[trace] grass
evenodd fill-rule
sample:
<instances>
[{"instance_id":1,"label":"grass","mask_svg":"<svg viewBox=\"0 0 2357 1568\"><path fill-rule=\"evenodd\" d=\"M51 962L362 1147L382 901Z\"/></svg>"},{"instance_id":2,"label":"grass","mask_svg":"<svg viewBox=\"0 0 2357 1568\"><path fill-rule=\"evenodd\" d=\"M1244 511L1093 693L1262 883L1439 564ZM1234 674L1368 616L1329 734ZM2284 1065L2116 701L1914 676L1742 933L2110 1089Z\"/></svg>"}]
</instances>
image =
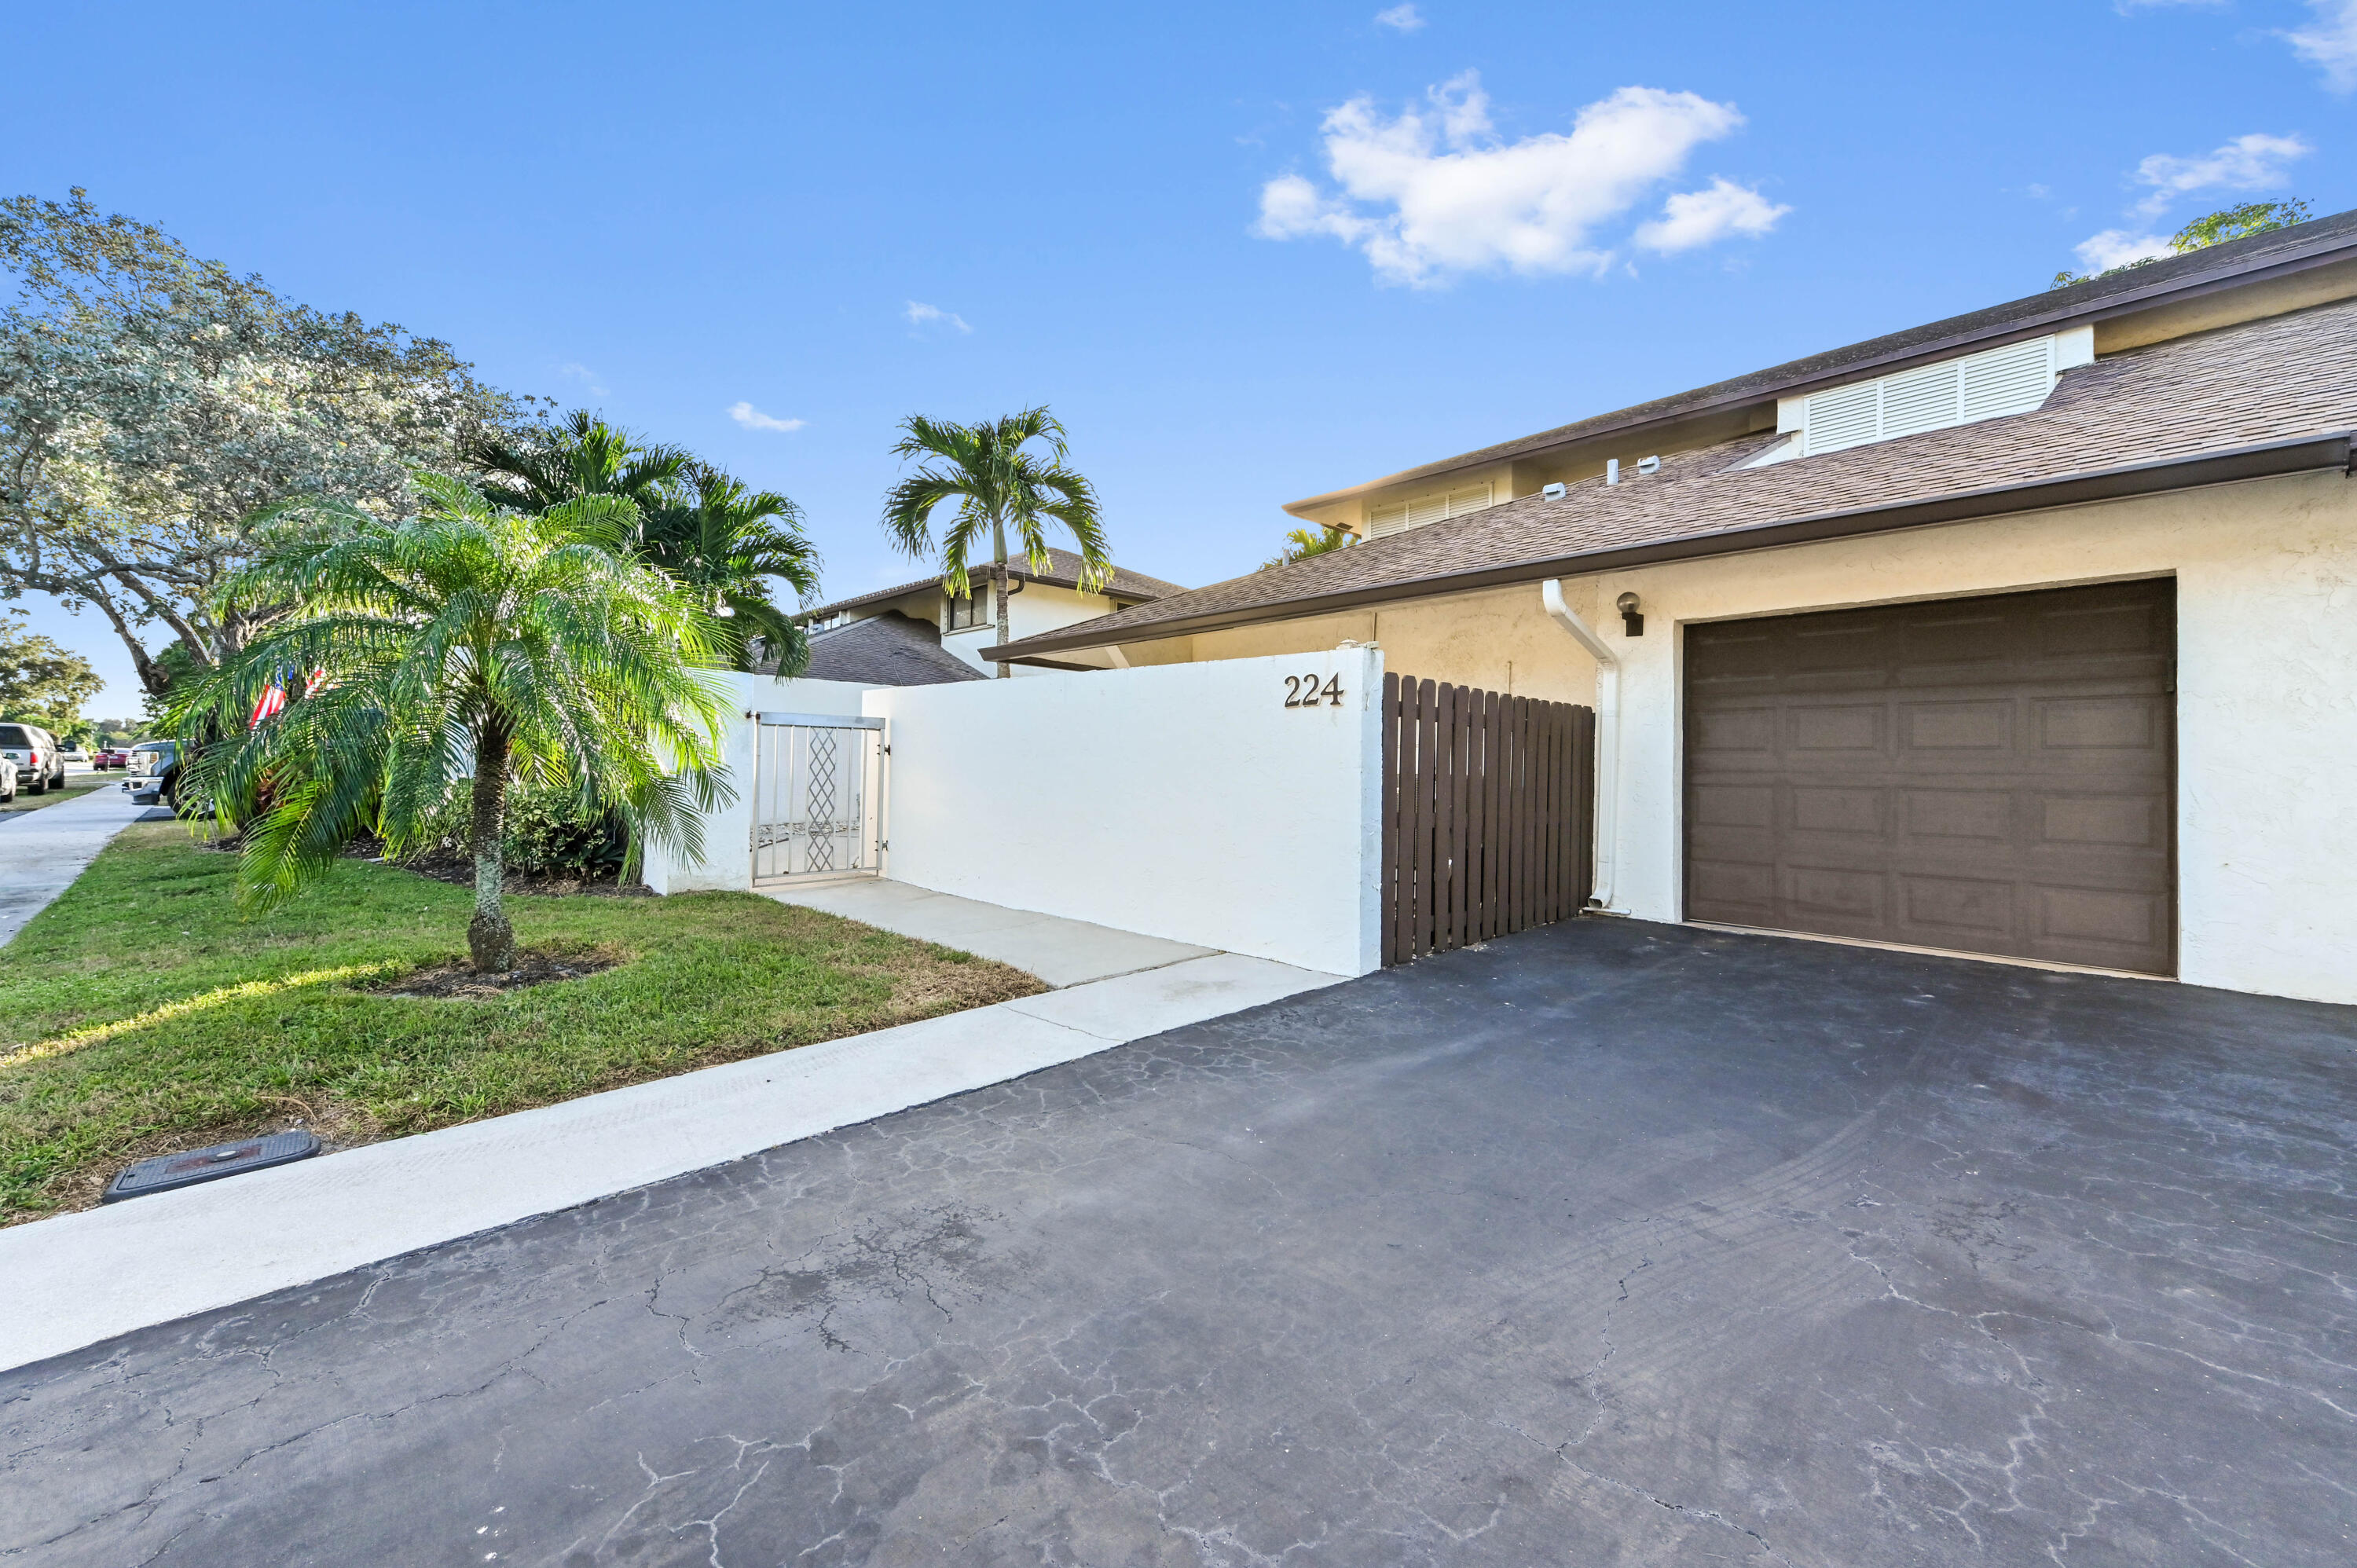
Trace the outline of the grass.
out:
<instances>
[{"instance_id":1,"label":"grass","mask_svg":"<svg viewBox=\"0 0 2357 1568\"><path fill-rule=\"evenodd\" d=\"M314 890L267 916L242 917L231 901L234 856L195 845L178 823L129 827L81 878L0 952L0 1225L87 1205L125 1160L304 1123L338 1147L428 1130L742 1058L924 1018L1043 989L1032 977L1006 967L749 894L512 898L511 912L527 950L620 960L607 972L479 1001L388 997L370 990L420 968L462 957L470 892L387 866L348 861Z\"/></svg>"},{"instance_id":2,"label":"grass","mask_svg":"<svg viewBox=\"0 0 2357 1568\"><path fill-rule=\"evenodd\" d=\"M125 775L120 772L70 774L63 784L38 796L32 794L21 785L14 801L0 804L0 819L81 798L95 789L117 786Z\"/></svg>"}]
</instances>

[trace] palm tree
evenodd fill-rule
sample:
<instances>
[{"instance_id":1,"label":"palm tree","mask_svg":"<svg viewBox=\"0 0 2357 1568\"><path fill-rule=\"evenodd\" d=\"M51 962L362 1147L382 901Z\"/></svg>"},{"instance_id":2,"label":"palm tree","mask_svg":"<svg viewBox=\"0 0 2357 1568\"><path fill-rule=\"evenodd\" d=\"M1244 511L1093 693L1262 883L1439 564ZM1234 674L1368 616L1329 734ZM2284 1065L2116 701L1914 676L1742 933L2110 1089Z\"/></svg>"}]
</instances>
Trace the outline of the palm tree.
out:
<instances>
[{"instance_id":1,"label":"palm tree","mask_svg":"<svg viewBox=\"0 0 2357 1568\"><path fill-rule=\"evenodd\" d=\"M588 496L615 496L629 499L645 510L684 475L692 460L683 450L667 446L643 446L629 433L584 410L575 410L558 425L540 428L523 441L496 441L476 452L476 458L489 473L479 488L493 504L529 513Z\"/></svg>"},{"instance_id":2,"label":"palm tree","mask_svg":"<svg viewBox=\"0 0 2357 1568\"><path fill-rule=\"evenodd\" d=\"M750 670L754 662L753 642L757 638L781 676L798 675L809 662L808 636L801 624L772 603L765 579L783 579L806 604L819 586L817 553L802 531L801 510L788 499L774 491L751 491L741 482L705 465L692 463L644 511L634 546L641 559L665 571L724 621L718 635L737 668Z\"/></svg>"},{"instance_id":3,"label":"palm tree","mask_svg":"<svg viewBox=\"0 0 2357 1568\"><path fill-rule=\"evenodd\" d=\"M1060 522L1080 546L1082 566L1078 586L1085 593L1103 585L1113 571L1092 488L1085 478L1068 467L1066 432L1044 406L970 426L910 415L892 452L900 458L937 457L944 467L921 467L888 491L883 523L893 542L914 558L925 559L933 553L930 519L938 505L953 498L961 504L941 540L944 587L955 597L970 594L969 562L985 527L988 532L999 645L1010 640L1007 598L1007 532L1013 530L1034 573L1049 568L1044 522ZM1046 443L1047 456L1026 449L1034 440ZM1009 675L1009 665L999 662L998 675Z\"/></svg>"},{"instance_id":4,"label":"palm tree","mask_svg":"<svg viewBox=\"0 0 2357 1568\"><path fill-rule=\"evenodd\" d=\"M640 445L631 434L580 409L526 442L492 444L476 454L489 475L479 487L492 503L532 512L589 496L624 497L639 507L640 521L626 539L627 546L697 591L704 607L726 623L708 630L738 669L750 669L757 637L783 676L798 674L808 663L805 629L773 603L760 579L780 576L806 601L817 592L818 556L802 532L801 512L790 499L773 491L755 492L675 446Z\"/></svg>"},{"instance_id":5,"label":"palm tree","mask_svg":"<svg viewBox=\"0 0 2357 1568\"><path fill-rule=\"evenodd\" d=\"M1278 554L1265 563L1258 570L1265 571L1356 544L1356 534L1339 525L1327 524L1316 531L1307 528L1296 528L1286 532L1284 546Z\"/></svg>"},{"instance_id":6,"label":"palm tree","mask_svg":"<svg viewBox=\"0 0 2357 1568\"><path fill-rule=\"evenodd\" d=\"M724 701L708 617L692 595L621 548L639 516L628 499L590 495L528 513L495 506L458 480L422 474L415 482L427 505L414 520L390 526L343 502L307 498L278 509L339 526L342 537L268 554L232 580L237 597L295 607L236 657L204 673L173 704L174 733L231 736L201 750L191 792L227 826L245 821L240 890L262 908L291 896L333 864L352 836L373 831L396 855L421 845L457 779L472 775L468 838L477 890L468 946L477 971L512 970L517 946L502 899L504 804L511 780L569 788L585 811L618 809L631 831L632 858L650 839L701 856L699 814L730 797L718 759ZM249 715L274 686L287 693L311 688L249 730Z\"/></svg>"}]
</instances>

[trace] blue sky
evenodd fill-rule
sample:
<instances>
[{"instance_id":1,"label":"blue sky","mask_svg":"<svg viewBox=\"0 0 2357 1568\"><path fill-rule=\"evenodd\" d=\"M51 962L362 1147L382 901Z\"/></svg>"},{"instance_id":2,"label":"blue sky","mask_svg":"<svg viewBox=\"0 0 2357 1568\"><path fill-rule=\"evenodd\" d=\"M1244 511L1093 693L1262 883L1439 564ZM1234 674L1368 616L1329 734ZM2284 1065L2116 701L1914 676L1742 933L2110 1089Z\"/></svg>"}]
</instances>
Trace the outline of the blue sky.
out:
<instances>
[{"instance_id":1,"label":"blue sky","mask_svg":"<svg viewBox=\"0 0 2357 1568\"><path fill-rule=\"evenodd\" d=\"M856 7L759 4L164 5L117 2L16 7L0 123L0 188L55 197L75 185L316 306L353 310L449 340L495 383L591 407L792 495L807 510L833 597L919 575L876 530L895 422L910 412L968 419L1048 402L1103 492L1117 560L1191 585L1236 575L1272 553L1288 499L2039 288L2061 267L2122 254L2227 201L2299 194L2321 214L2350 207L2357 0L1988 0L1977 5L1377 4ZM91 656L113 682L94 711L135 710L130 666L100 621L35 605L41 626Z\"/></svg>"}]
</instances>

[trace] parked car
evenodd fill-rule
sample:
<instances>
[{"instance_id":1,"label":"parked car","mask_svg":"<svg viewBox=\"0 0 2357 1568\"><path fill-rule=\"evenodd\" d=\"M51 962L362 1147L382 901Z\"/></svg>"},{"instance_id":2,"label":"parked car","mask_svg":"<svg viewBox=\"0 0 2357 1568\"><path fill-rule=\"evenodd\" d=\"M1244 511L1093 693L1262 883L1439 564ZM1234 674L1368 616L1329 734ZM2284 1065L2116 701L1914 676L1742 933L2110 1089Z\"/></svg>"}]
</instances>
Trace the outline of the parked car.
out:
<instances>
[{"instance_id":1,"label":"parked car","mask_svg":"<svg viewBox=\"0 0 2357 1568\"><path fill-rule=\"evenodd\" d=\"M0 756L0 804L12 803L16 796L18 773L16 763Z\"/></svg>"},{"instance_id":2,"label":"parked car","mask_svg":"<svg viewBox=\"0 0 2357 1568\"><path fill-rule=\"evenodd\" d=\"M92 755L91 760L94 769L103 770L127 768L130 761L129 750L124 748L109 747L101 749Z\"/></svg>"},{"instance_id":3,"label":"parked car","mask_svg":"<svg viewBox=\"0 0 2357 1568\"><path fill-rule=\"evenodd\" d=\"M130 752L129 773L122 786L135 803L162 803L177 811L179 803L179 766L176 743L166 741L154 741L135 745Z\"/></svg>"},{"instance_id":4,"label":"parked car","mask_svg":"<svg viewBox=\"0 0 2357 1568\"><path fill-rule=\"evenodd\" d=\"M0 756L17 765L21 785L27 792L38 795L62 785L66 777L65 761L60 745L50 732L30 725L0 724Z\"/></svg>"},{"instance_id":5,"label":"parked car","mask_svg":"<svg viewBox=\"0 0 2357 1568\"><path fill-rule=\"evenodd\" d=\"M68 745L61 751L62 759L69 763L87 763L91 760L90 755L86 749L77 745Z\"/></svg>"}]
</instances>

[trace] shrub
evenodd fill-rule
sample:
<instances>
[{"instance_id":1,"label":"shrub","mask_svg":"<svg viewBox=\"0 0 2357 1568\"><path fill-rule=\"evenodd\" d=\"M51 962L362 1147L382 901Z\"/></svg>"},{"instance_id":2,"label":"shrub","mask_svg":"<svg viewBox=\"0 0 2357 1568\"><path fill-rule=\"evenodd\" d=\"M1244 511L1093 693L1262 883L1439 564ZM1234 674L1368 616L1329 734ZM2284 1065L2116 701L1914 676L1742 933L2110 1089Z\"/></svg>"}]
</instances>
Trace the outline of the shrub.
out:
<instances>
[{"instance_id":1,"label":"shrub","mask_svg":"<svg viewBox=\"0 0 2357 1568\"><path fill-rule=\"evenodd\" d=\"M564 789L519 786L511 789L505 804L502 854L508 868L533 875L619 879L628 851L628 829L618 811L583 809L576 796ZM468 856L470 789L463 780L453 788L437 812L426 845L409 859L424 860Z\"/></svg>"}]
</instances>

